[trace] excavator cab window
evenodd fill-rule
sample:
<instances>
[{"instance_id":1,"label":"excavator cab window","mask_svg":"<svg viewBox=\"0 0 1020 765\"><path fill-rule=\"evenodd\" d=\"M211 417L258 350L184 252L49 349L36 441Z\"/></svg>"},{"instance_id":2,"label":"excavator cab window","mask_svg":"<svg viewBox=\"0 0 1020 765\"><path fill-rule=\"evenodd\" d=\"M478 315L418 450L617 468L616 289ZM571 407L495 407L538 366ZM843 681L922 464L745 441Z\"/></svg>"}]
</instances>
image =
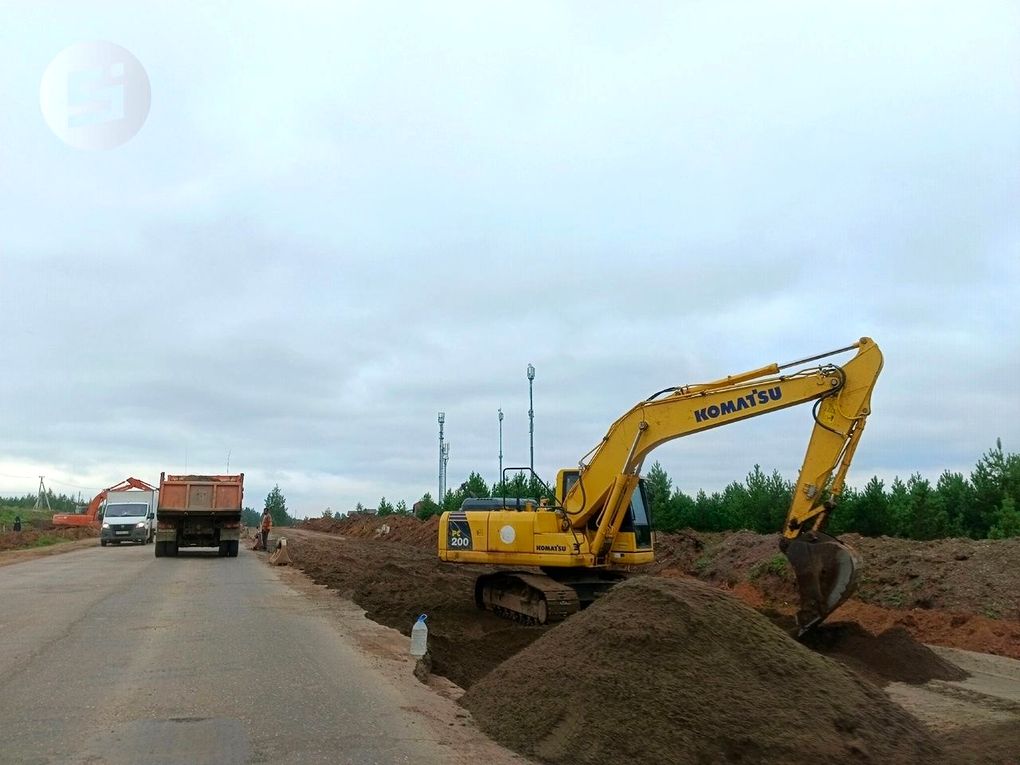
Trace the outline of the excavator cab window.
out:
<instances>
[{"instance_id":1,"label":"excavator cab window","mask_svg":"<svg viewBox=\"0 0 1020 765\"><path fill-rule=\"evenodd\" d=\"M621 531L635 533L635 544L638 549L651 549L652 545L650 505L647 500L644 479L641 479L633 494L628 512L621 525ZM562 470L559 479L561 483L558 495L562 500L577 481L579 473L577 470ZM597 523L597 518L592 518L591 524Z\"/></svg>"},{"instance_id":2,"label":"excavator cab window","mask_svg":"<svg viewBox=\"0 0 1020 765\"><path fill-rule=\"evenodd\" d=\"M628 513L621 527L621 531L633 531L635 535L635 544L638 549L650 549L652 545L650 509L645 491L645 486L643 478L634 491Z\"/></svg>"}]
</instances>

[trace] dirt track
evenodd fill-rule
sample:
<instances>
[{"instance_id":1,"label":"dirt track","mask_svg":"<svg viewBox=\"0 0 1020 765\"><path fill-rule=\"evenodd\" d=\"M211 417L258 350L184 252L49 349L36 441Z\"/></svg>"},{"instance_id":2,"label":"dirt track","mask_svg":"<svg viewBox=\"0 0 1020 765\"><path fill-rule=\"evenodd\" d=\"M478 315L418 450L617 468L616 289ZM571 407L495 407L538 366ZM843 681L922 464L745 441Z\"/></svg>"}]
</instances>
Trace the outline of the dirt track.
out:
<instances>
[{"instance_id":1,"label":"dirt track","mask_svg":"<svg viewBox=\"0 0 1020 765\"><path fill-rule=\"evenodd\" d=\"M1001 722L1020 720L1020 706L966 685L973 682L947 655L929 650L923 641L1014 656L1020 645L1020 623L1014 618L991 618L976 612L1002 602L1020 566L1010 568L1015 555L1020 557L1020 541L988 544L954 539L935 554L930 545L914 550L903 540L866 540L861 547L889 541L895 563L864 588L863 597L913 605L930 590L939 590L938 601L959 610L901 608L858 600L850 601L816 637L814 650L836 660L887 691L924 720L926 708L935 710L926 722L947 741L954 762L1013 763L1008 759L980 759L987 746L978 751L959 727L980 725L1007 753L1013 730ZM291 532L291 558L317 582L328 585L363 606L370 618L406 633L422 610L430 614L430 643L435 671L467 689L554 628L519 626L477 610L473 603L473 579L486 567L443 564L435 556L436 522L424 524L409 518L386 519L364 518L332 523L313 521L333 533ZM759 609L780 625L790 618L794 596L789 573L774 563L776 548L771 537L668 535L659 539L660 559L654 574L674 580L691 573ZM865 553L873 577L881 554ZM970 595L969 601L951 592L955 581ZM1016 678L1007 681L1014 690L1020 683Z\"/></svg>"}]
</instances>

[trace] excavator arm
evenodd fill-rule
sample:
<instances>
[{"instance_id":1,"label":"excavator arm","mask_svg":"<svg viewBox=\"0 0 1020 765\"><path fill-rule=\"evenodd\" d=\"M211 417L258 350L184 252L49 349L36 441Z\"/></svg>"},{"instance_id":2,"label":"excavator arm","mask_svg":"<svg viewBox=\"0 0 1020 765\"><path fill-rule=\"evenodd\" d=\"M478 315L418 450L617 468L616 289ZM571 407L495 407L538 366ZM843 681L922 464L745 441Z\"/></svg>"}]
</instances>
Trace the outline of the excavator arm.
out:
<instances>
[{"instance_id":1,"label":"excavator arm","mask_svg":"<svg viewBox=\"0 0 1020 765\"><path fill-rule=\"evenodd\" d=\"M870 397L883 363L882 353L872 339L864 338L847 348L784 365L775 364L705 384L668 389L636 405L613 424L562 500L562 510L573 528L596 528L590 547L597 566L606 564L629 508L644 459L656 447L671 440L812 401L814 426L784 526L781 546L796 574L801 592L801 610L797 617L803 631L818 623L853 592L858 561L853 551L822 531L843 487L845 477L870 411ZM828 364L782 374L784 370L854 349L858 353L843 366Z\"/></svg>"}]
</instances>

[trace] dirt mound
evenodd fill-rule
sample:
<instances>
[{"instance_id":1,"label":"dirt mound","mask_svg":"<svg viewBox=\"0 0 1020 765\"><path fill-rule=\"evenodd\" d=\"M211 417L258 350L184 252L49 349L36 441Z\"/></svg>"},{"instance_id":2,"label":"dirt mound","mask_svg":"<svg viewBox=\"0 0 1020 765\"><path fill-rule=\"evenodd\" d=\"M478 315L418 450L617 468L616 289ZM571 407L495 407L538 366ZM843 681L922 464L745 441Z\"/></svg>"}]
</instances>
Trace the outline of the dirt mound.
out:
<instances>
[{"instance_id":1,"label":"dirt mound","mask_svg":"<svg viewBox=\"0 0 1020 765\"><path fill-rule=\"evenodd\" d=\"M1013 722L962 729L943 734L937 741L945 750L944 762L962 765L1017 765L1020 761L1020 726Z\"/></svg>"},{"instance_id":2,"label":"dirt mound","mask_svg":"<svg viewBox=\"0 0 1020 765\"><path fill-rule=\"evenodd\" d=\"M61 542L99 536L98 529L91 527L55 528L51 527L46 530L27 529L20 532L8 532L0 533L0 551L20 549L47 545Z\"/></svg>"},{"instance_id":3,"label":"dirt mound","mask_svg":"<svg viewBox=\"0 0 1020 765\"><path fill-rule=\"evenodd\" d=\"M759 614L715 588L690 580L640 576L620 585L588 609L573 616L497 668L470 689L461 700L488 734L517 750L562 765L624 761L632 763L817 763L821 762L904 763L933 762L940 752L918 721L890 701L882 692L841 666L801 646Z\"/></svg>"},{"instance_id":4,"label":"dirt mound","mask_svg":"<svg viewBox=\"0 0 1020 765\"><path fill-rule=\"evenodd\" d=\"M856 597L860 601L884 607L900 609L943 610L978 615L993 619L1020 621L1020 539L994 540L948 539L925 542L884 537L872 538L847 533L840 538L861 552L864 562ZM658 573L677 571L729 587L750 581L762 592L766 602L778 604L795 600L797 595L794 577L778 548L779 534L761 535L746 531L730 533L705 533L687 532L657 535L657 561L652 569Z\"/></svg>"},{"instance_id":5,"label":"dirt mound","mask_svg":"<svg viewBox=\"0 0 1020 765\"><path fill-rule=\"evenodd\" d=\"M424 522L413 516L391 515L380 517L372 515L351 515L336 519L308 519L299 524L298 528L356 538L370 538L382 541L399 542L417 547L435 549L437 545L438 517L434 517Z\"/></svg>"},{"instance_id":6,"label":"dirt mound","mask_svg":"<svg viewBox=\"0 0 1020 765\"><path fill-rule=\"evenodd\" d=\"M894 626L902 626L918 641L1020 658L1020 539L998 540L951 539L926 542L889 538L867 538L851 534L841 537L861 552L864 562L856 595L834 614L836 619L858 621L867 631L876 634ZM648 570L665 577L688 575L722 587L754 608L792 615L799 600L793 573L778 547L779 535L761 535L745 531L730 533L685 532L656 534L657 560Z\"/></svg>"},{"instance_id":7,"label":"dirt mound","mask_svg":"<svg viewBox=\"0 0 1020 765\"><path fill-rule=\"evenodd\" d=\"M866 675L875 675L884 680L920 684L933 679L955 681L966 679L969 675L956 665L941 657L925 645L916 641L906 629L897 625L875 636L855 622L835 622L824 624L804 636L802 640L808 647L842 661Z\"/></svg>"},{"instance_id":8,"label":"dirt mound","mask_svg":"<svg viewBox=\"0 0 1020 765\"><path fill-rule=\"evenodd\" d=\"M908 611L881 607L851 599L836 612L836 617L842 620L854 621L870 632L877 633L895 626L902 626L917 640L927 643L1020 659L1020 620L992 619L983 616L952 611L912 609Z\"/></svg>"}]
</instances>

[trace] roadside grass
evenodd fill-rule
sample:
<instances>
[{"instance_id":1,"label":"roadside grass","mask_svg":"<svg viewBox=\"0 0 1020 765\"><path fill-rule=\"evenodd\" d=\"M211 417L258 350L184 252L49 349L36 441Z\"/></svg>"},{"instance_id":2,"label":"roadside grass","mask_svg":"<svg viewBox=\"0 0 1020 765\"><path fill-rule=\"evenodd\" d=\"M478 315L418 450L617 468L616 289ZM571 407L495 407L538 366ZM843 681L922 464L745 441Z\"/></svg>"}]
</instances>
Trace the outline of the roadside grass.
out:
<instances>
[{"instance_id":1,"label":"roadside grass","mask_svg":"<svg viewBox=\"0 0 1020 765\"><path fill-rule=\"evenodd\" d=\"M20 516L24 529L48 526L54 514L46 511L37 511L30 509L6 506L0 506L0 530L4 530L8 531L12 530L15 516Z\"/></svg>"},{"instance_id":2,"label":"roadside grass","mask_svg":"<svg viewBox=\"0 0 1020 765\"><path fill-rule=\"evenodd\" d=\"M73 539L47 534L42 534L25 547L43 547L65 542L74 541Z\"/></svg>"}]
</instances>

